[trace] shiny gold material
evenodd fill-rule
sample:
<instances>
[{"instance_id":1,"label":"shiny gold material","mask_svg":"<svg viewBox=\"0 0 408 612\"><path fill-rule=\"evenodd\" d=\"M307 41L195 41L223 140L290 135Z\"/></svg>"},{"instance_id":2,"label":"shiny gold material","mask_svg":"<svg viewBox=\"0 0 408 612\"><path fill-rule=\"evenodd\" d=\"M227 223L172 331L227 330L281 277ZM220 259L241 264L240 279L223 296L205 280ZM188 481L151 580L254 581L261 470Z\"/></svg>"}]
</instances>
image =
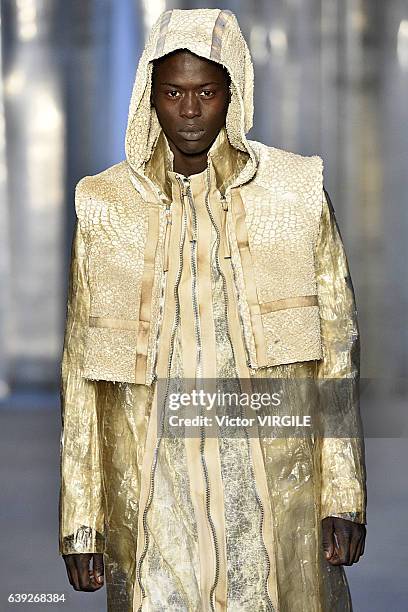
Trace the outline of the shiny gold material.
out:
<instances>
[{"instance_id":1,"label":"shiny gold material","mask_svg":"<svg viewBox=\"0 0 408 612\"><path fill-rule=\"evenodd\" d=\"M233 388L250 392L253 381L260 378L299 379L359 379L359 335L354 295L345 252L332 207L323 190L323 163L319 156L305 157L245 139L252 122L252 63L234 16L226 10L167 11L154 26L138 68L130 109L126 141L127 160L78 183L75 200L77 219L73 243L61 377L62 434L61 443L60 553L104 552L109 612L138 612L144 610L319 612L352 610L344 568L330 566L323 557L320 519L331 515L365 523L364 447L359 438L271 438L248 426L229 436L221 425L212 439L199 426L195 438L164 437L157 404L158 380L164 381L166 393L186 388L190 379L229 379ZM151 60L180 47L225 64L232 79L232 97L226 123L209 151L207 170L187 178L173 171L173 155L150 104ZM341 414L359 414L357 391L337 392L328 385L325 400ZM306 397L295 389L290 396L290 414L302 414L304 407L321 401L312 391Z\"/></svg>"}]
</instances>

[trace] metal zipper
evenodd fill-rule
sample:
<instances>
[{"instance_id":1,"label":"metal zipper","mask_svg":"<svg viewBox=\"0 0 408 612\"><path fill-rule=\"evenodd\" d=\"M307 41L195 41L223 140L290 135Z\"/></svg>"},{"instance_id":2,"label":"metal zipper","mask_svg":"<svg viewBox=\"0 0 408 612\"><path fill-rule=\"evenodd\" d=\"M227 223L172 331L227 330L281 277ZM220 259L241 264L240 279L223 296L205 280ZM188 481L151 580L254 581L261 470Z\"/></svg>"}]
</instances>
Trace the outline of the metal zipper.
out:
<instances>
[{"instance_id":1,"label":"metal zipper","mask_svg":"<svg viewBox=\"0 0 408 612\"><path fill-rule=\"evenodd\" d=\"M228 201L226 197L227 191L225 194L221 195L222 205L225 212L224 228L225 232L225 240L228 247L228 257L230 261L233 274L234 285L237 291L237 295L239 295L237 287L237 275L235 267L231 253L230 243L228 237L227 225L227 221ZM255 366L253 366L250 359L250 353L247 342L246 337L244 325L242 312L240 307L239 300L237 300L238 311L242 337L245 350L246 364L252 373L257 373L255 372L262 368ZM231 201L231 197L230 195L229 201Z\"/></svg>"},{"instance_id":2,"label":"metal zipper","mask_svg":"<svg viewBox=\"0 0 408 612\"><path fill-rule=\"evenodd\" d=\"M191 247L191 257L190 257L192 276L192 303L194 316L196 345L196 378L202 379L202 347L200 323L199 313L198 298L197 271L197 215L191 190L190 179L187 177L183 177L177 174L177 179L180 184L182 198L187 199L190 210L192 222L191 227L191 237L190 241Z\"/></svg>"},{"instance_id":3,"label":"metal zipper","mask_svg":"<svg viewBox=\"0 0 408 612\"><path fill-rule=\"evenodd\" d=\"M200 324L197 294L197 215L191 190L190 179L177 176L180 183L181 187L185 186L185 190L182 189L182 195L187 197L192 215L191 241L191 255L192 287L193 306L197 346L197 356L196 379L202 378L202 354ZM208 469L205 458L205 435L204 426L200 425L200 458L204 476L205 486L205 500L207 519L212 533L215 556L215 572L214 581L210 590L210 603L211 611L215 612L214 600L214 594L219 578L219 546L215 526L211 514L211 495ZM200 417L203 409L200 404Z\"/></svg>"},{"instance_id":4,"label":"metal zipper","mask_svg":"<svg viewBox=\"0 0 408 612\"><path fill-rule=\"evenodd\" d=\"M222 218L222 222L221 231L223 235L224 239L224 258L231 258L230 246L229 242L227 226L227 219L228 203L224 194L221 194L222 207L224 212Z\"/></svg>"},{"instance_id":5,"label":"metal zipper","mask_svg":"<svg viewBox=\"0 0 408 612\"><path fill-rule=\"evenodd\" d=\"M165 213L166 211L166 222L165 231L164 246L163 269L164 273L168 271L169 257L169 252L170 234L171 226L172 222L171 203L167 203Z\"/></svg>"},{"instance_id":6,"label":"metal zipper","mask_svg":"<svg viewBox=\"0 0 408 612\"><path fill-rule=\"evenodd\" d=\"M210 171L207 165L207 189L205 197L205 203L212 224L216 232L216 238L215 259L217 268L222 280L224 299L224 311L227 324L227 336L230 344L234 362L236 363L234 347L232 341L229 330L228 315L228 299L225 276L220 266L219 259L220 231L214 219L209 203L210 181ZM264 542L262 532L262 527L264 520L264 509L256 486L256 482L254 474L252 457L250 449L250 443L247 428L243 427L245 434L247 444L248 454L250 462L250 468L256 500L260 509L261 517L259 529L260 531L260 536L267 564L267 571L264 586L265 591L268 602L267 607L268 612L276 612L271 599L267 584L271 566L269 555ZM243 408L240 403L240 416L243 417ZM211 593L215 590L214 584ZM226 215L227 210L223 207Z\"/></svg>"},{"instance_id":7,"label":"metal zipper","mask_svg":"<svg viewBox=\"0 0 408 612\"><path fill-rule=\"evenodd\" d=\"M141 580L141 567L147 553L149 542L149 534L147 528L147 514L150 508L153 498L154 490L154 478L157 465L159 448L163 435L164 416L165 412L164 408L166 403L169 390L172 358L174 350L174 343L176 331L180 321L180 303L178 291L183 267L183 253L186 231L186 215L183 213L182 236L179 246L179 265L176 280L173 291L176 305L176 308L171 335L169 357L167 367L166 385L163 404L163 408L161 416L158 438L155 449L151 468L149 492L148 497L143 513L142 519L144 535L144 547L136 569L136 574L142 597L142 603L146 593ZM137 612L142 612L142 604L141 602Z\"/></svg>"},{"instance_id":8,"label":"metal zipper","mask_svg":"<svg viewBox=\"0 0 408 612\"><path fill-rule=\"evenodd\" d=\"M251 364L250 355L245 333L243 318L240 306L239 299L237 300L238 312L239 316L238 317L240 324L242 337L245 350L245 358L248 368L251 368ZM231 256L231 245L228 239L228 246L229 258L231 265L232 273L234 281L234 285L236 289L237 295L239 295L239 291L237 289L237 275L232 257ZM225 201L225 205L223 202L223 209L226 209L225 216L225 233L228 237L227 229L228 221L228 208L227 191L225 194L220 196L222 201L226 200ZM231 202L231 195L228 200Z\"/></svg>"},{"instance_id":9,"label":"metal zipper","mask_svg":"<svg viewBox=\"0 0 408 612\"><path fill-rule=\"evenodd\" d=\"M136 574L143 600L146 596L146 592L141 580L141 572L142 564L147 554L149 542L149 535L147 527L147 515L153 499L154 491L154 478L157 465L159 448L163 435L164 415L166 410L162 409L159 433L155 449L151 468L149 492L142 518L144 537L144 547L136 569ZM204 454L205 444L205 435L203 425L200 429L200 448L201 462L205 480L207 518L212 532L215 554L215 575L213 584L210 591L210 601L211 611L215 612L214 600L214 593L218 583L219 575L219 548L215 526L210 513L211 499L208 472ZM183 265L183 253L185 240L187 220L186 213L184 208L182 231L182 238L179 245L179 265L174 290L176 309L171 336L169 356L167 367L166 386L163 403L165 407L169 390L172 358L174 347L175 334L180 321L180 304L178 291ZM191 208L193 223L191 245L191 253L193 292L193 305L196 327L196 336L199 340L197 358L197 367L200 363L201 372L201 336L199 330L199 318L196 293L197 283L196 250L197 246L197 224L196 213L189 183L189 179L185 179L188 184L187 195ZM218 270L223 282L223 288L225 312L227 323L227 334L235 361L234 349L229 332L228 319L228 300L225 277L220 267L219 259L220 232L215 222L208 202L210 187L209 169L207 166L207 181L208 187L205 197L206 207L217 236L216 243L215 257ZM267 582L270 570L270 563L269 556L262 538L262 526L264 518L264 510L256 488L247 429L243 428L245 432L256 499L260 508L261 514L260 532L268 567L267 575L265 581L265 588L268 600L268 612L274 612L274 608L268 592ZM142 612L142 602L136 611ZM166 238L169 223L166 223Z\"/></svg>"},{"instance_id":10,"label":"metal zipper","mask_svg":"<svg viewBox=\"0 0 408 612\"><path fill-rule=\"evenodd\" d=\"M251 363L250 358L250 354L246 338L245 330L244 326L243 317L240 306L239 299L237 299L237 303L239 316L239 320L241 329L241 333L243 340L243 344L245 349L246 363L247 367L252 370L253 369ZM237 275L234 263L232 256L230 259L231 267L233 274L234 285L236 289L237 295L239 295L239 291L237 289Z\"/></svg>"}]
</instances>

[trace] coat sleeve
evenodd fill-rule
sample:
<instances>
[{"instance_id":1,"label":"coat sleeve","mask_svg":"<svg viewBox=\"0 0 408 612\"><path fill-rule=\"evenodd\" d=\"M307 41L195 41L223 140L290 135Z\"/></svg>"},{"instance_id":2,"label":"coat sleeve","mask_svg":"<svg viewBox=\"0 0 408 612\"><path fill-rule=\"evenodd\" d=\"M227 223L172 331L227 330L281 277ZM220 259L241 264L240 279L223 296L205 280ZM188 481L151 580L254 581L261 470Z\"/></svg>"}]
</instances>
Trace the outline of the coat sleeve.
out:
<instances>
[{"instance_id":1,"label":"coat sleeve","mask_svg":"<svg viewBox=\"0 0 408 612\"><path fill-rule=\"evenodd\" d=\"M364 450L364 441L361 428L359 400L360 358L360 344L355 297L347 259L333 207L327 192L323 189L323 206L315 260L323 350L323 358L317 364L317 375L321 401L320 412L324 414L325 427L321 443L321 518L337 516L360 523L366 523L366 480Z\"/></svg>"},{"instance_id":2,"label":"coat sleeve","mask_svg":"<svg viewBox=\"0 0 408 612\"><path fill-rule=\"evenodd\" d=\"M82 367L85 335L89 320L90 297L87 279L86 249L78 218L75 225L71 253L65 328L60 374L61 429L60 448L59 547L60 554L95 552L104 552L104 523L102 475L98 434L97 403L97 382L82 378ZM78 185L75 198L80 197Z\"/></svg>"}]
</instances>

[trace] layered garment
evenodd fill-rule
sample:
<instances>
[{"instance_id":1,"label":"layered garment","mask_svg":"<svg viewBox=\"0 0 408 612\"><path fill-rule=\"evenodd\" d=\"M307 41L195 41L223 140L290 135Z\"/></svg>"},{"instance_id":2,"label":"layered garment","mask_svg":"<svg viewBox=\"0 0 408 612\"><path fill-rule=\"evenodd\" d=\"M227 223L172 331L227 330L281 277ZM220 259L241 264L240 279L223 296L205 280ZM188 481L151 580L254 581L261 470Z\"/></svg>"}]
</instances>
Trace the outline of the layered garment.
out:
<instances>
[{"instance_id":1,"label":"layered garment","mask_svg":"<svg viewBox=\"0 0 408 612\"><path fill-rule=\"evenodd\" d=\"M73 242L61 378L62 428L61 449L60 553L104 552L108 611L259 611L311 612L352 610L344 569L325 562L321 538L321 520L328 515L365 523L364 447L360 438L336 435L272 436L258 426L217 427L211 432L203 425L175 436L163 427L171 412L167 401L171 394L190 390L202 380L227 385L230 392L251 392L254 382L280 379L287 392L285 408L291 415L324 413L329 406L338 416L358 420L359 339L355 301L347 261L333 208L323 188L322 161L318 156L305 157L245 139L252 122L252 63L234 15L227 10L166 11L154 26L140 62L129 112L125 161L79 183L76 192L77 220ZM230 73L232 96L226 122L209 151L207 169L188 178L174 171L172 154L150 102L152 60L182 47L225 66ZM288 385L296 381L331 381L339 379L354 383L345 387L329 384L322 395L312 386Z\"/></svg>"}]
</instances>

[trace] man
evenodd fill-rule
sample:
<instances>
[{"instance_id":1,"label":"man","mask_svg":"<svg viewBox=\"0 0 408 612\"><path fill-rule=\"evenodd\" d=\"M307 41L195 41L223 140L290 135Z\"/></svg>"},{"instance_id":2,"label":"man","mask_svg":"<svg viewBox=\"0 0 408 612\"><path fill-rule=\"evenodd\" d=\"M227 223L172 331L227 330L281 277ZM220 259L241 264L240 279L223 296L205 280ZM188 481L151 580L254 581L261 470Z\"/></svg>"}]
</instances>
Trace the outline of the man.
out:
<instances>
[{"instance_id":1,"label":"man","mask_svg":"<svg viewBox=\"0 0 408 612\"><path fill-rule=\"evenodd\" d=\"M359 339L354 296L346 258L333 209L322 182L322 161L318 156L306 157L245 139L252 124L253 71L250 55L234 15L227 10L166 10L155 24L140 60L130 106L126 140L126 160L97 175L82 179L76 189L77 222L73 244L61 385L63 425L61 451L60 548L74 590L97 591L106 579L109 611L174 610L264 610L283 611L352 610L343 566L357 562L365 549L365 476L363 443L355 436L271 437L245 427L232 436L222 425L214 437L201 425L196 436L167 436L164 428L170 391L189 388L188 381L228 379L237 389L263 380L276 379L330 382L339 379L357 383L359 374ZM311 389L306 396L307 406L358 419L358 396L353 383L343 392L326 383L323 401ZM306 397L296 386L287 405L292 415L299 414Z\"/></svg>"}]
</instances>

